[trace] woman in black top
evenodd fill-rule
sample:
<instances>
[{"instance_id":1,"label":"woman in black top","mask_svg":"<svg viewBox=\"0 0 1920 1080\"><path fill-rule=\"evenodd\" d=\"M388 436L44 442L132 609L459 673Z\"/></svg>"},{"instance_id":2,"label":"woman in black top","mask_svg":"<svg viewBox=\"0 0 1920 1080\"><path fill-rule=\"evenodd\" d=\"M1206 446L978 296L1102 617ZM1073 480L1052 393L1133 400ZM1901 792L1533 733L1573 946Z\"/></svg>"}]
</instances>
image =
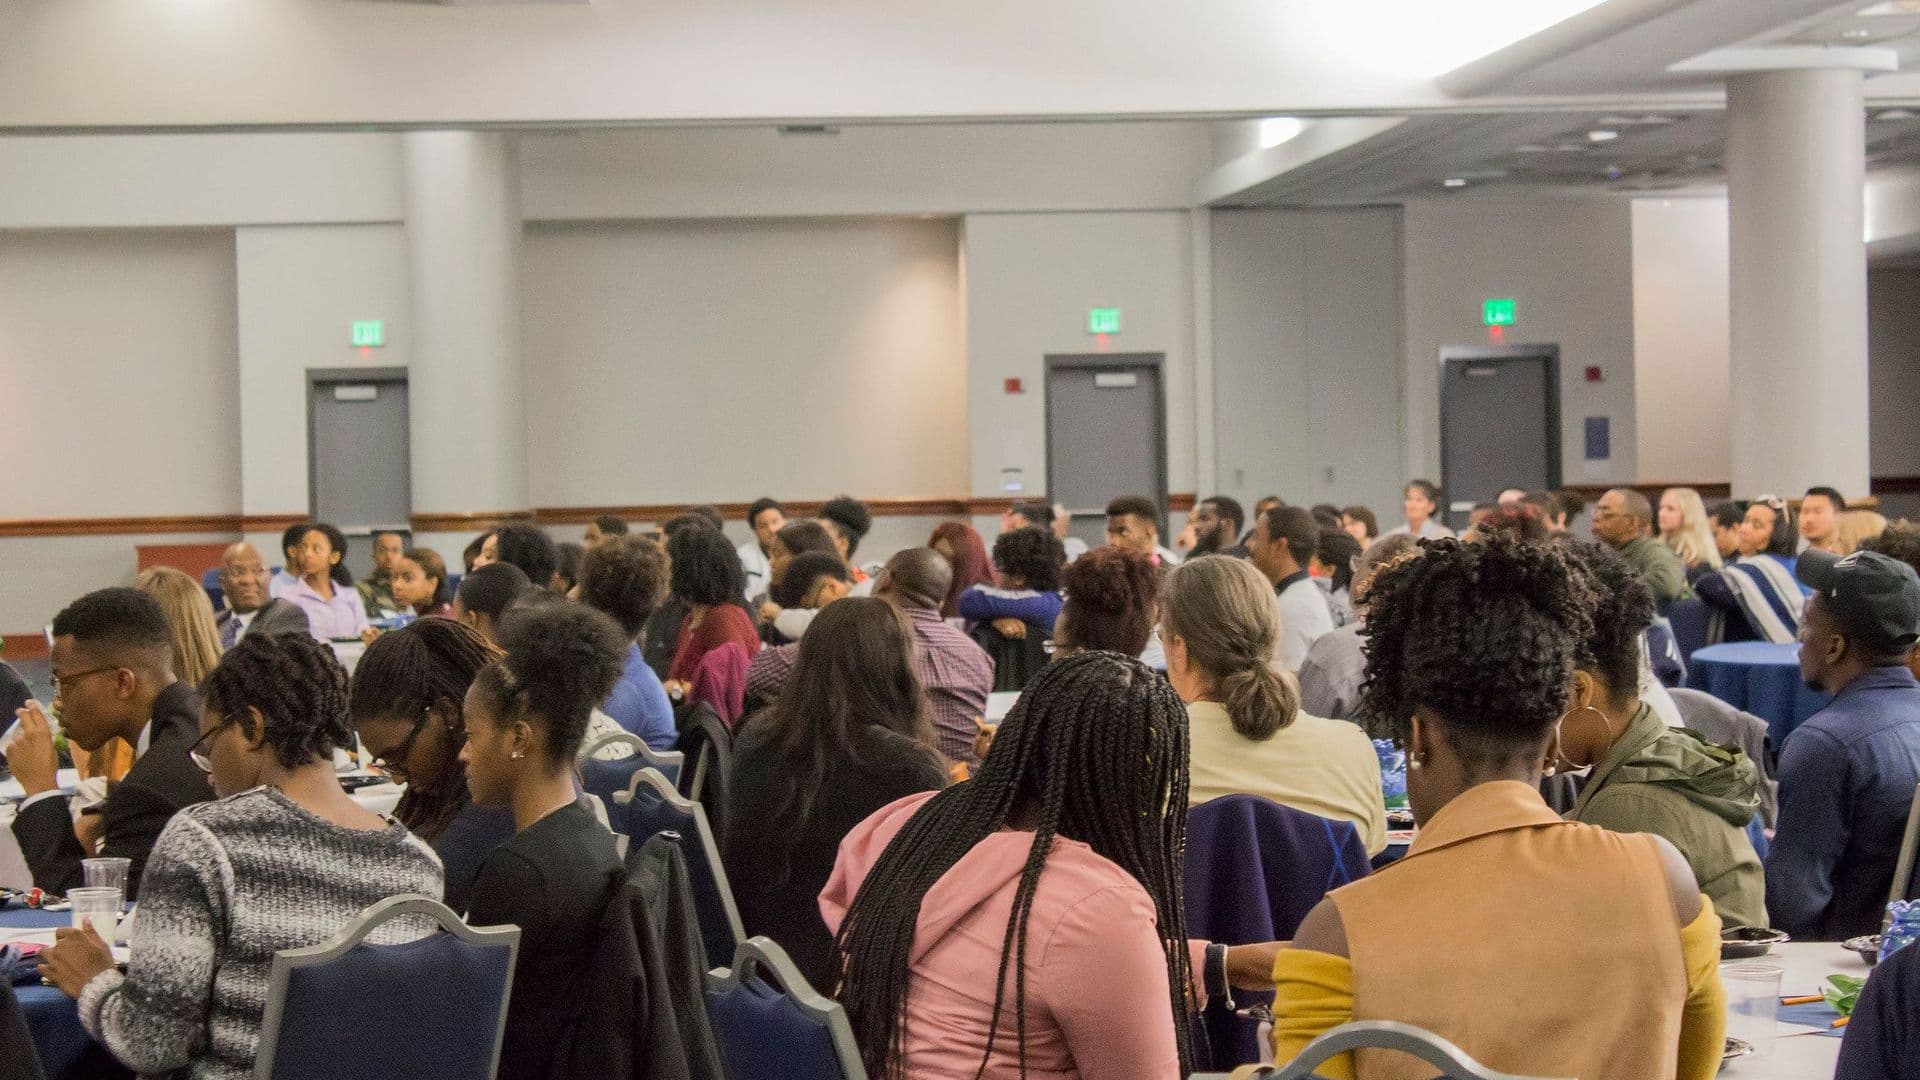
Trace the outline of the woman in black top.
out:
<instances>
[{"instance_id":1,"label":"woman in black top","mask_svg":"<svg viewBox=\"0 0 1920 1080\"><path fill-rule=\"evenodd\" d=\"M840 842L851 829L881 807L909 795L945 787L945 768L935 749L924 697L913 667L913 633L901 612L885 600L851 597L824 607L800 642L794 672L776 702L745 726L732 763L733 798L723 856L747 934L771 937L786 949L815 988L831 994L833 987L832 939L819 912L818 897L830 874Z\"/></svg>"},{"instance_id":2,"label":"woman in black top","mask_svg":"<svg viewBox=\"0 0 1920 1080\"><path fill-rule=\"evenodd\" d=\"M594 955L602 914L624 877L613 836L578 798L572 771L593 707L604 699L621 673L628 639L607 615L578 604L562 601L509 612L500 628L499 641L507 656L481 670L464 698L467 742L460 754L475 803L511 808L517 832L485 859L471 893L467 919L474 925L515 924L522 930L498 1076L502 1080L547 1080L554 1051L577 1021L584 999L579 987Z\"/></svg>"}]
</instances>

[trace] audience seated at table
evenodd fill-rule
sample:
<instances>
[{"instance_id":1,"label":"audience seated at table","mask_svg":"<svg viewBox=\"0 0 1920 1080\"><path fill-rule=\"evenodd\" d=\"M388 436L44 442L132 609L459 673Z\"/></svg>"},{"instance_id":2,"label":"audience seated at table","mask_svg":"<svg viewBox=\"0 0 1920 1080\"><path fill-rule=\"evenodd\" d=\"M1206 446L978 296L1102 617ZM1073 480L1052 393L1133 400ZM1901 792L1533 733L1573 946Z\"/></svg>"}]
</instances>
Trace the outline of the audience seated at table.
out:
<instances>
[{"instance_id":1,"label":"audience seated at table","mask_svg":"<svg viewBox=\"0 0 1920 1080\"><path fill-rule=\"evenodd\" d=\"M465 698L467 780L476 804L511 810L517 832L485 859L470 896L467 919L475 925L517 924L521 936L498 1073L500 1080L547 1080L555 1048L565 1041L584 1007L579 984L597 947L601 916L624 879L613 836L577 796L573 768L592 712L622 673L627 638L608 616L576 603L555 601L512 612L501 626L499 641L507 656L481 669Z\"/></svg>"},{"instance_id":2,"label":"audience seated at table","mask_svg":"<svg viewBox=\"0 0 1920 1080\"><path fill-rule=\"evenodd\" d=\"M1799 578L1813 590L1800 638L1800 669L1807 684L1836 696L1827 707L1797 727L1785 741L1779 764L1779 824L1766 863L1768 904L1773 926L1804 940L1837 940L1879 932L1906 820L1920 779L1920 684L1908 666L1920 629L1920 579L1912 567L1874 551L1841 558L1811 550L1801 556Z\"/></svg>"},{"instance_id":3,"label":"audience seated at table","mask_svg":"<svg viewBox=\"0 0 1920 1080\"><path fill-rule=\"evenodd\" d=\"M764 594L774 579L771 561L771 551L775 536L787 523L783 506L776 499L761 497L751 504L746 515L746 522L754 538L739 545L736 550L742 564L746 585L745 599L749 601Z\"/></svg>"},{"instance_id":4,"label":"audience seated at table","mask_svg":"<svg viewBox=\"0 0 1920 1080\"><path fill-rule=\"evenodd\" d=\"M457 590L453 607L454 618L470 627L488 641L497 641L499 623L515 600L533 587L529 578L519 567L505 563L491 563L478 567L464 576Z\"/></svg>"},{"instance_id":5,"label":"audience seated at table","mask_svg":"<svg viewBox=\"0 0 1920 1080\"><path fill-rule=\"evenodd\" d=\"M145 868L127 972L117 972L105 941L92 931L59 930L57 944L44 954L41 976L78 1000L81 1022L116 1058L145 1076L189 1068L195 1078L240 1080L252 1076L273 953L323 942L369 905L397 893L441 893L441 868L430 848L401 825L362 808L342 789L333 766L334 750L352 745L346 675L326 644L299 635L253 635L229 651L204 685L205 703L187 767L207 770L221 799L181 809L160 835ZM371 941L388 944L422 935L428 927L401 919L375 932ZM189 751L171 747L185 761Z\"/></svg>"},{"instance_id":6,"label":"audience seated at table","mask_svg":"<svg viewBox=\"0 0 1920 1080\"><path fill-rule=\"evenodd\" d=\"M1377 539L1361 556L1356 565L1351 592L1356 607L1353 620L1313 641L1299 672L1300 708L1311 715L1343 720L1355 719L1365 668L1364 628L1366 609L1366 592L1373 575L1384 565L1418 553L1418 541L1403 532Z\"/></svg>"},{"instance_id":7,"label":"audience seated at table","mask_svg":"<svg viewBox=\"0 0 1920 1080\"><path fill-rule=\"evenodd\" d=\"M1719 570L1723 561L1703 500L1695 489L1683 487L1666 488L1661 494L1657 510L1658 539L1680 559L1690 580L1700 570Z\"/></svg>"},{"instance_id":8,"label":"audience seated at table","mask_svg":"<svg viewBox=\"0 0 1920 1080\"><path fill-rule=\"evenodd\" d=\"M1689 595L1685 563L1673 548L1655 538L1655 512L1644 495L1629 488L1614 488L1602 495L1595 507L1592 524L1594 538L1612 548L1636 574L1649 590L1656 605L1665 605Z\"/></svg>"},{"instance_id":9,"label":"audience seated at table","mask_svg":"<svg viewBox=\"0 0 1920 1080\"><path fill-rule=\"evenodd\" d=\"M868 1076L945 1080L1042 1076L1073 1080L1181 1080L1192 1070L1188 1005L1200 965L1185 934L1179 898L1186 804L1185 708L1163 678L1129 657L1093 650L1055 660L1020 697L974 778L938 793L912 796L883 808L848 834L819 904L845 965L840 990ZM1145 555L1115 553L1148 566Z\"/></svg>"},{"instance_id":10,"label":"audience seated at table","mask_svg":"<svg viewBox=\"0 0 1920 1080\"><path fill-rule=\"evenodd\" d=\"M1278 507L1256 518L1254 534L1249 544L1251 562L1270 582L1272 594L1277 597L1281 632L1272 656L1291 672L1297 672L1313 642L1335 628L1327 596L1312 581L1307 567L1316 549L1321 528L1309 511L1296 507Z\"/></svg>"},{"instance_id":11,"label":"audience seated at table","mask_svg":"<svg viewBox=\"0 0 1920 1080\"><path fill-rule=\"evenodd\" d=\"M940 790L947 782L946 763L936 749L927 701L914 670L914 637L904 612L882 599L850 598L825 609L799 644L794 673L773 705L746 722L734 751L727 833L721 847L746 934L770 936L785 949L815 988L833 988L837 973L829 934L816 901L830 874L841 840L858 824L883 806L914 793Z\"/></svg>"},{"instance_id":12,"label":"audience seated at table","mask_svg":"<svg viewBox=\"0 0 1920 1080\"><path fill-rule=\"evenodd\" d=\"M949 592L950 564L930 548L909 548L895 554L877 577L874 596L887 600L903 611L914 634L914 668L929 704L931 722L940 752L949 760L971 766L978 763L975 742L994 682L994 662L976 642L940 617L940 606Z\"/></svg>"},{"instance_id":13,"label":"audience seated at table","mask_svg":"<svg viewBox=\"0 0 1920 1080\"><path fill-rule=\"evenodd\" d=\"M115 737L136 748L138 757L101 804L98 849L83 848L57 777L58 764L48 719L38 704L30 703L18 714L19 726L6 748L7 765L26 794L11 827L36 886L60 895L83 882L81 859L94 856L129 858L128 900L139 897L142 869L158 837L178 810L213 797L205 777L185 756L198 735L201 706L194 687L176 677L172 665L171 632L159 603L139 590L121 587L90 592L59 613L52 622L51 671L63 729L70 744L92 753Z\"/></svg>"},{"instance_id":14,"label":"audience seated at table","mask_svg":"<svg viewBox=\"0 0 1920 1080\"><path fill-rule=\"evenodd\" d=\"M1385 808L1378 757L1367 735L1351 723L1309 715L1299 710L1297 685L1270 660L1280 629L1266 579L1248 562L1224 556L1205 556L1182 564L1165 577L1161 599L1161 631L1171 685L1187 705L1190 751L1189 799L1196 804L1231 794L1253 794L1321 817L1354 822L1370 855L1386 848Z\"/></svg>"},{"instance_id":15,"label":"audience seated at table","mask_svg":"<svg viewBox=\"0 0 1920 1080\"><path fill-rule=\"evenodd\" d=\"M472 801L461 756L466 737L465 697L478 671L501 658L501 652L470 627L449 619L424 619L381 636L369 646L353 671L349 715L374 768L405 787L393 816L435 850L444 867L445 902L457 911L465 911L474 881L484 860L515 831L510 811L478 805Z\"/></svg>"},{"instance_id":16,"label":"audience seated at table","mask_svg":"<svg viewBox=\"0 0 1920 1080\"><path fill-rule=\"evenodd\" d=\"M1738 557L1728 562L1718 573L1697 576L1694 586L1698 597L1719 611L1724 619L1723 641L1761 640L1784 644L1795 640L1800 628L1805 595L1794 577L1798 539L1791 510L1782 499L1765 494L1748 505L1734 536Z\"/></svg>"},{"instance_id":17,"label":"audience seated at table","mask_svg":"<svg viewBox=\"0 0 1920 1080\"><path fill-rule=\"evenodd\" d=\"M311 633L306 612L289 600L272 595L267 569L258 550L251 543L241 542L229 546L223 554L220 581L224 605L215 618L222 649L230 649L245 633Z\"/></svg>"},{"instance_id":18,"label":"audience seated at table","mask_svg":"<svg viewBox=\"0 0 1920 1080\"><path fill-rule=\"evenodd\" d=\"M1622 834L1561 819L1542 802L1538 787L1581 651L1592 633L1592 592L1563 550L1495 534L1477 543L1430 541L1421 556L1380 571L1369 590L1369 673L1363 709L1396 732L1408 750L1408 798L1422 829L1406 856L1383 872L1335 890L1311 912L1275 963L1275 1060L1287 1061L1316 1036L1351 1019L1413 1023L1449 1040L1490 1069L1529 1075L1605 1080L1706 1080L1719 1070L1725 1019L1718 971L1720 921L1673 845L1655 836ZM1425 1076L1389 1051L1362 1051L1335 1058L1319 1071L1327 1077Z\"/></svg>"},{"instance_id":19,"label":"audience seated at table","mask_svg":"<svg viewBox=\"0 0 1920 1080\"><path fill-rule=\"evenodd\" d=\"M444 560L435 550L427 548L409 548L394 561L389 586L390 594L401 613L424 617L428 616L451 617L453 613L451 588Z\"/></svg>"},{"instance_id":20,"label":"audience seated at table","mask_svg":"<svg viewBox=\"0 0 1920 1080\"><path fill-rule=\"evenodd\" d=\"M1828 486L1816 486L1808 489L1800 501L1797 526L1799 534L1798 551L1819 550L1838 555L1848 554L1840 534L1840 518L1849 509L1844 496L1835 488Z\"/></svg>"},{"instance_id":21,"label":"audience seated at table","mask_svg":"<svg viewBox=\"0 0 1920 1080\"><path fill-rule=\"evenodd\" d=\"M347 548L344 536L333 526L318 523L307 525L300 535L297 548L289 555L289 570L298 568L299 579L277 594L301 607L307 615L312 636L321 639L357 639L368 629L369 622L361 597L343 563Z\"/></svg>"},{"instance_id":22,"label":"audience seated at table","mask_svg":"<svg viewBox=\"0 0 1920 1080\"><path fill-rule=\"evenodd\" d=\"M473 569L497 563L505 563L518 567L536 588L549 588L558 565L558 552L555 543L543 530L531 524L517 522L497 529L486 536L479 555L474 562Z\"/></svg>"},{"instance_id":23,"label":"audience seated at table","mask_svg":"<svg viewBox=\"0 0 1920 1080\"><path fill-rule=\"evenodd\" d=\"M1621 833L1651 833L1665 838L1681 853L1725 926L1768 927L1763 867L1746 831L1759 806L1757 765L1736 747L1713 745L1693 732L1668 726L1638 695L1642 634L1656 617L1652 596L1635 568L1597 544L1574 541L1566 549L1587 576L1595 597L1591 633L1577 665L1572 703L1559 722L1559 771L1591 770L1569 817Z\"/></svg>"},{"instance_id":24,"label":"audience seated at table","mask_svg":"<svg viewBox=\"0 0 1920 1080\"><path fill-rule=\"evenodd\" d=\"M670 750L678 739L673 707L660 680L647 664L636 641L661 597L668 574L666 556L655 541L638 535L608 538L585 554L577 591L580 601L610 616L629 637L622 675L600 708L624 730L639 737L655 750Z\"/></svg>"},{"instance_id":25,"label":"audience seated at table","mask_svg":"<svg viewBox=\"0 0 1920 1080\"><path fill-rule=\"evenodd\" d=\"M1834 1080L1913 1080L1920 1075L1920 949L1908 944L1877 965L1855 1003L1840 1051Z\"/></svg>"},{"instance_id":26,"label":"audience seated at table","mask_svg":"<svg viewBox=\"0 0 1920 1080\"><path fill-rule=\"evenodd\" d=\"M1403 506L1406 522L1388 531L1388 535L1397 534L1409 534L1419 539L1434 539L1452 537L1454 532L1436 518L1440 511L1441 490L1431 482L1421 478L1409 482L1404 491Z\"/></svg>"},{"instance_id":27,"label":"audience seated at table","mask_svg":"<svg viewBox=\"0 0 1920 1080\"><path fill-rule=\"evenodd\" d=\"M400 533L391 531L377 531L371 536L373 572L355 586L371 619L398 613L402 608L393 595L392 581L395 564L404 552L404 539Z\"/></svg>"},{"instance_id":28,"label":"audience seated at table","mask_svg":"<svg viewBox=\"0 0 1920 1080\"><path fill-rule=\"evenodd\" d=\"M1001 533L995 540L992 557L998 582L979 583L960 593L955 606L971 634L981 624L992 623L1004 637L1017 638L1032 636L1050 639L1063 602L1060 590L1066 551L1058 539L1046 528L1027 526Z\"/></svg>"},{"instance_id":29,"label":"audience seated at table","mask_svg":"<svg viewBox=\"0 0 1920 1080\"><path fill-rule=\"evenodd\" d=\"M983 540L977 531L962 522L944 522L935 528L926 545L947 560L952 570L952 579L949 595L940 607L941 616L951 619L959 617L955 604L960 594L977 585L991 585L994 581L993 569Z\"/></svg>"}]
</instances>

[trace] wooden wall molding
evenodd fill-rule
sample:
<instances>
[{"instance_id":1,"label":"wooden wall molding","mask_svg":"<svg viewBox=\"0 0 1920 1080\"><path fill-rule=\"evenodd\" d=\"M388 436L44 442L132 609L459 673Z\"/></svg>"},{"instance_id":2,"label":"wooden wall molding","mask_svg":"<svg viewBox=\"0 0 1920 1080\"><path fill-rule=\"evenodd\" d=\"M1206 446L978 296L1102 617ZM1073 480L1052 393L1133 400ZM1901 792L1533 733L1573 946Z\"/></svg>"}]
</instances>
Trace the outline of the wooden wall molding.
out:
<instances>
[{"instance_id":1,"label":"wooden wall molding","mask_svg":"<svg viewBox=\"0 0 1920 1080\"><path fill-rule=\"evenodd\" d=\"M215 514L199 515L80 518L0 519L0 538L197 533L228 533L278 531L304 520L304 515L260 515Z\"/></svg>"},{"instance_id":2,"label":"wooden wall molding","mask_svg":"<svg viewBox=\"0 0 1920 1080\"><path fill-rule=\"evenodd\" d=\"M495 528L508 524L533 522L537 519L534 511L482 511L466 513L416 513L411 516L410 527L414 533L433 532L438 533L476 531Z\"/></svg>"}]
</instances>

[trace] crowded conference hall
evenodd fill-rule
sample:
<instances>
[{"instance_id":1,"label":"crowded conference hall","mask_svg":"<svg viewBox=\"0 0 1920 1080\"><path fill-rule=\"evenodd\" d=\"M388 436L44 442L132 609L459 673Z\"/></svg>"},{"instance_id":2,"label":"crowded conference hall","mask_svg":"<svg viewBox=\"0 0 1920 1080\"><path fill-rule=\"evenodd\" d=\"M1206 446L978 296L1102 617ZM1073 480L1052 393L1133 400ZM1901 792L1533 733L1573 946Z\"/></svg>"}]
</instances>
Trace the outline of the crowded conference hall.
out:
<instances>
[{"instance_id":1,"label":"crowded conference hall","mask_svg":"<svg viewBox=\"0 0 1920 1080\"><path fill-rule=\"evenodd\" d=\"M1 1080L1920 1080L1920 0L1190 0L1183 4L676 0L28 0L0 5L0 965Z\"/></svg>"}]
</instances>

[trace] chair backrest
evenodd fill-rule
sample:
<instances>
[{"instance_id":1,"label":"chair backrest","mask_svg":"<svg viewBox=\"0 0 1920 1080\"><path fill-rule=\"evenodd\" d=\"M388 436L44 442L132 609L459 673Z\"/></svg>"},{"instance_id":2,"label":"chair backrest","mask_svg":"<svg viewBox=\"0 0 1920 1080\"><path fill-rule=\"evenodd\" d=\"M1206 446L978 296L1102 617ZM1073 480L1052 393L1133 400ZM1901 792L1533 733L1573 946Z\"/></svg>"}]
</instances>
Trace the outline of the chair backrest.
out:
<instances>
[{"instance_id":1,"label":"chair backrest","mask_svg":"<svg viewBox=\"0 0 1920 1080\"><path fill-rule=\"evenodd\" d=\"M1695 598L1687 598L1670 602L1662 613L1671 631L1674 645L1683 663L1690 662L1693 653L1717 640L1714 611L1705 601Z\"/></svg>"},{"instance_id":2,"label":"chair backrest","mask_svg":"<svg viewBox=\"0 0 1920 1080\"><path fill-rule=\"evenodd\" d=\"M685 755L678 750L658 751L637 736L625 731L610 732L584 743L575 761L583 766L589 761L596 760L600 751L611 746L626 746L633 750L632 758L615 759L615 763L630 765L624 771L629 777L633 770L643 766L657 769L677 783L685 763ZM623 789L627 786L624 781L618 786Z\"/></svg>"},{"instance_id":3,"label":"chair backrest","mask_svg":"<svg viewBox=\"0 0 1920 1080\"><path fill-rule=\"evenodd\" d=\"M705 807L709 821L717 835L725 835L730 796L733 732L707 704L703 702L695 705L684 720L678 747L690 763L679 776L678 787L687 798Z\"/></svg>"},{"instance_id":4,"label":"chair backrest","mask_svg":"<svg viewBox=\"0 0 1920 1080\"><path fill-rule=\"evenodd\" d=\"M1450 1041L1416 1026L1390 1021L1363 1021L1345 1024L1328 1031L1309 1044L1294 1061L1275 1071L1257 1073L1260 1080L1306 1080L1321 1076L1314 1070L1330 1058L1362 1048L1374 1048L1398 1051L1415 1057L1439 1070L1434 1080L1562 1080L1558 1078L1531 1077L1499 1072L1481 1065Z\"/></svg>"},{"instance_id":5,"label":"chair backrest","mask_svg":"<svg viewBox=\"0 0 1920 1080\"><path fill-rule=\"evenodd\" d=\"M974 629L969 636L986 651L995 664L994 692L1022 692L1047 664L1050 658L1045 650L1045 638L1029 630L1025 638L1007 638L989 623L983 623Z\"/></svg>"},{"instance_id":6,"label":"chair backrest","mask_svg":"<svg viewBox=\"0 0 1920 1080\"><path fill-rule=\"evenodd\" d=\"M1889 897L1889 903L1904 899L1920 899L1920 874L1916 874L1916 848L1920 848L1920 786L1917 786L1910 806L1901 844L1897 854L1895 871Z\"/></svg>"},{"instance_id":7,"label":"chair backrest","mask_svg":"<svg viewBox=\"0 0 1920 1080\"><path fill-rule=\"evenodd\" d=\"M654 835L670 833L680 848L687 866L704 945L709 957L729 957L746 936L718 850L715 834L702 806L683 797L662 773L645 767L635 774L630 789L615 796L615 801L625 807L630 849L644 843Z\"/></svg>"},{"instance_id":8,"label":"chair backrest","mask_svg":"<svg viewBox=\"0 0 1920 1080\"><path fill-rule=\"evenodd\" d=\"M450 908L424 895L400 895L371 905L328 941L310 947L278 951L273 958L254 1076L256 1080L323 1080L350 1075L363 1080L493 1080L497 1067L521 930L512 926L480 928L467 927ZM434 921L443 930L399 944L377 945L365 938L393 919L410 918Z\"/></svg>"},{"instance_id":9,"label":"chair backrest","mask_svg":"<svg viewBox=\"0 0 1920 1080\"><path fill-rule=\"evenodd\" d=\"M1671 688L1668 692L1688 729L1696 732L1715 744L1738 746L1756 763L1760 781L1760 818L1766 828L1775 825L1778 806L1778 785L1775 774L1775 748L1771 746L1768 722L1760 717L1738 709L1703 691L1684 688Z\"/></svg>"},{"instance_id":10,"label":"chair backrest","mask_svg":"<svg viewBox=\"0 0 1920 1080\"><path fill-rule=\"evenodd\" d=\"M842 1006L812 989L783 949L766 937L755 937L742 942L735 953L731 969L718 969L708 976L707 1011L729 1080L867 1080L849 1020Z\"/></svg>"},{"instance_id":11,"label":"chair backrest","mask_svg":"<svg viewBox=\"0 0 1920 1080\"><path fill-rule=\"evenodd\" d=\"M225 604L222 582L222 567L216 566L208 568L201 573L200 582L203 589L207 594L212 606L216 612L224 608Z\"/></svg>"}]
</instances>

